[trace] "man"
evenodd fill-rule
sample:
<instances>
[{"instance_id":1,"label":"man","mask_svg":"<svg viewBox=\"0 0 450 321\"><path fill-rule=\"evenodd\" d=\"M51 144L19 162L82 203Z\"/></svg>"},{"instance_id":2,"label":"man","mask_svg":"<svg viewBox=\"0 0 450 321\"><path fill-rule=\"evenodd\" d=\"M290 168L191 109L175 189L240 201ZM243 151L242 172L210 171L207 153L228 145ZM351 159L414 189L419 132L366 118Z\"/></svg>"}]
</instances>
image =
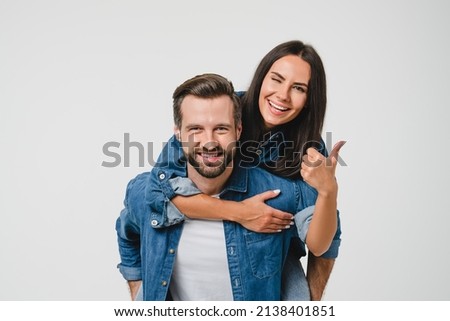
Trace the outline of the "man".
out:
<instances>
[{"instance_id":1,"label":"man","mask_svg":"<svg viewBox=\"0 0 450 321\"><path fill-rule=\"evenodd\" d=\"M235 223L227 221L186 220L161 229L155 228L163 221L174 219L149 207L148 197L153 187L146 172L128 183L125 207L117 221L118 242L122 261L119 265L120 271L129 282L133 300L142 283L143 300L280 300L282 296L281 289L283 267L291 242L305 255L304 244L299 240L297 230L292 228L275 234L254 233ZM175 131L179 140L183 142L183 151L188 161L187 168L188 177L196 186L185 186L186 192L197 193L197 188L203 193L230 200L240 201L275 187L281 190L280 197L267 201L271 206L287 212L295 213L314 204L316 196L315 191L302 181L295 182L278 177L258 168L233 167L236 143L241 133L239 102L230 83L220 75L207 74L190 79L177 88L174 94ZM168 185L168 178L163 168L158 170L158 179ZM306 234L300 227L300 234Z\"/></svg>"}]
</instances>

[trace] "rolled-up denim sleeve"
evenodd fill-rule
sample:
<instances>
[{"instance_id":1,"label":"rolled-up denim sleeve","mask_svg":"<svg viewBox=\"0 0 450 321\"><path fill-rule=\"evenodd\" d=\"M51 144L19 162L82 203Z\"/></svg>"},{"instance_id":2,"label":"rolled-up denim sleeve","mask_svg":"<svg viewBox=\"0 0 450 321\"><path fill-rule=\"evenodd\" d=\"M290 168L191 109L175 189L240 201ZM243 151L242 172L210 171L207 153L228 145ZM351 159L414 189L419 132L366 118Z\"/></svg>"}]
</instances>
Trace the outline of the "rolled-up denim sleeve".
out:
<instances>
[{"instance_id":1,"label":"rolled-up denim sleeve","mask_svg":"<svg viewBox=\"0 0 450 321\"><path fill-rule=\"evenodd\" d=\"M116 221L116 229L119 252L121 260L117 267L122 275L126 280L141 280L141 267L140 244L140 224L139 219L132 207L129 199L131 191L135 186L137 178L135 178L128 183L124 203L124 207Z\"/></svg>"},{"instance_id":2,"label":"rolled-up denim sleeve","mask_svg":"<svg viewBox=\"0 0 450 321\"><path fill-rule=\"evenodd\" d=\"M155 166L150 173L150 180L147 189L146 198L151 210L151 226L154 228L162 228L174 225L182 222L186 217L182 214L170 200L177 195L189 196L200 193L190 179L186 178L186 166L180 142L173 136L164 147L159 157Z\"/></svg>"},{"instance_id":3,"label":"rolled-up denim sleeve","mask_svg":"<svg viewBox=\"0 0 450 321\"><path fill-rule=\"evenodd\" d=\"M295 225L297 227L297 231L299 236L302 241L302 242L306 243L306 237L313 214L315 209L315 206L308 206L308 207L296 213L294 217Z\"/></svg>"},{"instance_id":4,"label":"rolled-up denim sleeve","mask_svg":"<svg viewBox=\"0 0 450 321\"><path fill-rule=\"evenodd\" d=\"M169 180L169 183L173 191L176 195L189 196L194 195L202 193L189 178L181 177L176 177ZM166 223L166 227L180 222L185 219L185 215L170 201L165 203L166 204L165 211L165 215L167 218Z\"/></svg>"},{"instance_id":5,"label":"rolled-up denim sleeve","mask_svg":"<svg viewBox=\"0 0 450 321\"><path fill-rule=\"evenodd\" d=\"M184 220L183 215L178 215L172 216L167 214L169 209L173 204L169 201L176 195L168 180L174 177L182 177L186 176L185 160L183 154L180 142L173 135L163 148L152 170L151 171L145 197L151 212L151 226L154 228L161 228L176 224Z\"/></svg>"},{"instance_id":6,"label":"rolled-up denim sleeve","mask_svg":"<svg viewBox=\"0 0 450 321\"><path fill-rule=\"evenodd\" d=\"M332 241L332 242L329 248L321 257L324 258L331 259L335 259L338 257L340 244L341 244L341 227L340 220L339 211L337 211L337 229Z\"/></svg>"}]
</instances>

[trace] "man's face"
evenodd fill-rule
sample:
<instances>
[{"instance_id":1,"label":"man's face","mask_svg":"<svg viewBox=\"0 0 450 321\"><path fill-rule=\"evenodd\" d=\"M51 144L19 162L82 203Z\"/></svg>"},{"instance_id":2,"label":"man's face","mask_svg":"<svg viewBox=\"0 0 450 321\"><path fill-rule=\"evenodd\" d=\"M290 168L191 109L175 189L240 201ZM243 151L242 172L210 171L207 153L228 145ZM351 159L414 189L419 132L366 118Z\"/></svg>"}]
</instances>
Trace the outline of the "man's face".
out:
<instances>
[{"instance_id":1,"label":"man's face","mask_svg":"<svg viewBox=\"0 0 450 321\"><path fill-rule=\"evenodd\" d=\"M221 96L216 98L206 99L197 97L192 95L188 95L183 100L181 106L182 120L182 124L181 128L174 128L178 133L183 146L183 151L187 158L190 165L194 167L199 174L207 178L214 178L219 176L226 170L227 166L233 159L236 142L239 138L241 131L241 126L236 126L233 115L233 103L229 96Z\"/></svg>"}]
</instances>

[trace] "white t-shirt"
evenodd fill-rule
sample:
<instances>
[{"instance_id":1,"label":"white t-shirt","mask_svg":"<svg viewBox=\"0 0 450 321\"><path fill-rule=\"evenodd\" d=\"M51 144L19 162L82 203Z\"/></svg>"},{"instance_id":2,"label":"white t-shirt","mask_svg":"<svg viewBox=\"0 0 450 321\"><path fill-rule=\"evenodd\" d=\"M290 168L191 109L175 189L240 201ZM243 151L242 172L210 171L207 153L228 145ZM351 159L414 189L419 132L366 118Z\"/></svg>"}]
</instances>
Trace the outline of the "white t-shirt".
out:
<instances>
[{"instance_id":1,"label":"white t-shirt","mask_svg":"<svg viewBox=\"0 0 450 321\"><path fill-rule=\"evenodd\" d=\"M170 284L170 290L174 300L193 301L228 301L233 300L227 257L223 221L203 220L197 219L193 220L186 218L184 224L182 233L176 255L173 274Z\"/></svg>"}]
</instances>

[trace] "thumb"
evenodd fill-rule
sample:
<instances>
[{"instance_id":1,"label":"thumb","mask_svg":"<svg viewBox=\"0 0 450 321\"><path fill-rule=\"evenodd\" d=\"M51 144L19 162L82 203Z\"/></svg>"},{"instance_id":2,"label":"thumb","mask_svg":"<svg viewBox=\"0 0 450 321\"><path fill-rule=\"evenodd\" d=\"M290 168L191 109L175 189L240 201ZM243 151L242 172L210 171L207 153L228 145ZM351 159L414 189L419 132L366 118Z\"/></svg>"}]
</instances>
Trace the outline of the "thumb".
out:
<instances>
[{"instance_id":1,"label":"thumb","mask_svg":"<svg viewBox=\"0 0 450 321\"><path fill-rule=\"evenodd\" d=\"M278 189L274 189L276 190L271 190L261 193L258 195L261 200L265 201L269 199L277 197L280 193L281 191Z\"/></svg>"},{"instance_id":2,"label":"thumb","mask_svg":"<svg viewBox=\"0 0 450 321\"><path fill-rule=\"evenodd\" d=\"M329 158L333 159L334 157L337 160L339 153L339 152L342 147L346 142L347 141L338 141L334 146L329 156Z\"/></svg>"}]
</instances>

